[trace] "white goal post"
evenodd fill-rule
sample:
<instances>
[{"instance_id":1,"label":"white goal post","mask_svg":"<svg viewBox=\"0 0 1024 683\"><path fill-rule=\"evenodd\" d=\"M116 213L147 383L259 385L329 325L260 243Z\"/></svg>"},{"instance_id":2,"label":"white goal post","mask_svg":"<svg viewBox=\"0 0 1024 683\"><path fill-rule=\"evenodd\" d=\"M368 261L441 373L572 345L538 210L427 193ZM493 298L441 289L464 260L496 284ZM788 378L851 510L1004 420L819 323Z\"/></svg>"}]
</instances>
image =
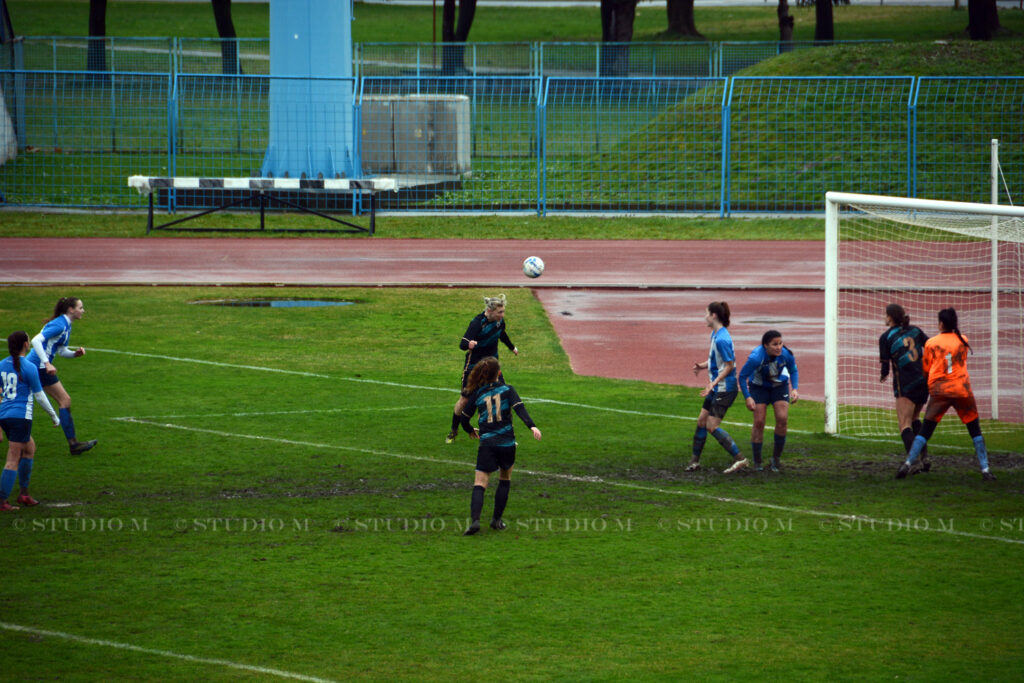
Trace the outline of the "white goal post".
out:
<instances>
[{"instance_id":1,"label":"white goal post","mask_svg":"<svg viewBox=\"0 0 1024 683\"><path fill-rule=\"evenodd\" d=\"M928 338L937 334L937 312L952 305L959 313L960 328L974 350L967 363L982 419L998 421L985 429L998 431L1000 421L1017 430L1024 421L1024 219L1024 207L831 192L826 193L825 339L825 430L830 434L891 435L897 433L891 380L880 382L879 337L885 329L885 306L899 302Z\"/></svg>"}]
</instances>

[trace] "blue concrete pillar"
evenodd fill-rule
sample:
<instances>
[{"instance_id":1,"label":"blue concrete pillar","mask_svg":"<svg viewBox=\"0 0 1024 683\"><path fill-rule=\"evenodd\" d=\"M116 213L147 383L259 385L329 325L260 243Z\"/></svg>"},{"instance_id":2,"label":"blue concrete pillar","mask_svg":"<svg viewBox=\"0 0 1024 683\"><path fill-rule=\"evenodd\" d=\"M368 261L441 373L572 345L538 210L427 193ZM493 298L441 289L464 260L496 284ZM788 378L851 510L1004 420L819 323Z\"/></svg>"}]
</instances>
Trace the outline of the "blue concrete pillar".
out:
<instances>
[{"instance_id":1,"label":"blue concrete pillar","mask_svg":"<svg viewBox=\"0 0 1024 683\"><path fill-rule=\"evenodd\" d=\"M351 0L270 0L270 81L269 142L261 170L262 176L318 178L357 177L362 174L354 165L354 81L317 79L352 79Z\"/></svg>"}]
</instances>

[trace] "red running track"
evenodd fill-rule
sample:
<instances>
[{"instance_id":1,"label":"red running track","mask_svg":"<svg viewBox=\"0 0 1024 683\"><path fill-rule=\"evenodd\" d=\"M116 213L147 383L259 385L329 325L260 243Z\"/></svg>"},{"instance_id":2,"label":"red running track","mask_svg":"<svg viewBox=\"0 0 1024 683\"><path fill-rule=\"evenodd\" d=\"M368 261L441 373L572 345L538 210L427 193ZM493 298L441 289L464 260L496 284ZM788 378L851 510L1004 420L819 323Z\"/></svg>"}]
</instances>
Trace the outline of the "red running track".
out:
<instances>
[{"instance_id":1,"label":"red running track","mask_svg":"<svg viewBox=\"0 0 1024 683\"><path fill-rule=\"evenodd\" d=\"M503 240L476 240L155 238L137 239L91 238L73 239L11 238L0 240L0 283L17 284L303 285L310 286L433 286L532 287L547 311L576 372L580 374L699 386L690 368L707 355L709 332L703 321L704 308L710 301L726 299L733 311L731 329L740 363L768 327L778 328L798 359L803 397L820 400L823 394L823 313L824 247L822 242ZM532 254L545 259L546 273L533 282L521 274L521 261Z\"/></svg>"}]
</instances>

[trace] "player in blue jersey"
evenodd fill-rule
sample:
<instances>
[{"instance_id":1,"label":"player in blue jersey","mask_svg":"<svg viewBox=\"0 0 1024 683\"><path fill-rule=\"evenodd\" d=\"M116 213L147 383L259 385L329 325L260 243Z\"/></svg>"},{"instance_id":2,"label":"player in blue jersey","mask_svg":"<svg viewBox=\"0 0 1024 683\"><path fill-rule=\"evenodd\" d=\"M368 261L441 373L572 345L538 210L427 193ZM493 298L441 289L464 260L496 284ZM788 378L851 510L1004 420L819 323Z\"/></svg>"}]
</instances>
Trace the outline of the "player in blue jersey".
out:
<instances>
[{"instance_id":1,"label":"player in blue jersey","mask_svg":"<svg viewBox=\"0 0 1024 683\"><path fill-rule=\"evenodd\" d=\"M16 477L20 487L20 494L17 501L20 505L33 506L39 503L29 495L29 484L36 445L31 436L34 400L50 415L55 427L59 425L59 418L44 393L37 368L23 356L31 349L27 332L17 330L6 339L10 356L0 361L0 428L8 440L8 450L4 468L0 474L0 511L19 510L8 502Z\"/></svg>"},{"instance_id":2,"label":"player in blue jersey","mask_svg":"<svg viewBox=\"0 0 1024 683\"><path fill-rule=\"evenodd\" d=\"M922 365L923 351L928 338L918 327L910 325L910 318L900 304L891 303L885 309L887 330L880 336L879 343L881 369L880 382L885 382L891 370L897 417L901 438L905 447L905 452L909 453L915 437L922 428L920 414L929 397L927 379ZM913 470L913 474L930 471L931 465L926 448L922 453L919 466Z\"/></svg>"},{"instance_id":3,"label":"player in blue jersey","mask_svg":"<svg viewBox=\"0 0 1024 683\"><path fill-rule=\"evenodd\" d=\"M755 468L760 471L762 467L762 448L767 409L768 405L772 405L775 419L773 452L770 467L773 472L778 472L781 467L780 459L784 448L788 425L788 407L799 400L798 388L799 380L797 367L794 355L783 343L781 332L769 329L762 337L761 344L751 351L739 374L739 386L745 398L747 409L753 412L753 423L751 433L751 444Z\"/></svg>"},{"instance_id":4,"label":"player in blue jersey","mask_svg":"<svg viewBox=\"0 0 1024 683\"><path fill-rule=\"evenodd\" d=\"M479 360L470 374L466 386L468 398L467 406L461 414L463 428L472 436L477 435L469 421L475 412L479 414L478 427L479 443L474 484L471 500L471 522L464 535L473 535L480 530L480 519L485 493L491 475L494 471L499 470L499 479L490 526L497 531L507 527L501 518L508 500L511 472L515 461L516 445L512 419L513 410L530 429L535 439L540 440L543 436L531 418L516 390L502 381L500 365L495 357L487 357Z\"/></svg>"},{"instance_id":5,"label":"player in blue jersey","mask_svg":"<svg viewBox=\"0 0 1024 683\"><path fill-rule=\"evenodd\" d=\"M707 368L710 382L699 394L705 399L697 421L697 426L693 439L693 457L686 469L687 473L700 469L700 459L708 433L715 437L723 448L732 456L734 462L723 472L728 474L736 472L746 467L748 463L742 456L733 438L719 426L738 393L733 342L729 333L730 311L728 304L723 301L710 303L706 310L705 321L711 331L711 342L708 360L694 363L693 370L695 375Z\"/></svg>"},{"instance_id":6,"label":"player in blue jersey","mask_svg":"<svg viewBox=\"0 0 1024 683\"><path fill-rule=\"evenodd\" d=\"M84 307L80 298L66 297L58 300L52 317L44 326L41 332L31 339L32 350L26 358L26 361L38 366L44 391L58 403L60 423L68 442L71 454L76 455L86 452L96 445L97 440L81 441L77 439L75 426L71 413L71 399L58 378L56 369L52 362L56 355L66 358L74 358L84 356L86 350L82 347L72 350L69 346L72 322L81 319L84 314Z\"/></svg>"},{"instance_id":7,"label":"player in blue jersey","mask_svg":"<svg viewBox=\"0 0 1024 683\"><path fill-rule=\"evenodd\" d=\"M468 402L465 392L468 377L478 361L486 357L498 358L498 345L499 341L507 346L514 355L518 355L518 350L511 342L506 331L504 318L506 299L504 293L494 297L484 297L485 310L473 318L459 344L459 348L466 352L462 375L462 392L454 407L450 430L446 437L446 443L453 443L456 438L462 412Z\"/></svg>"}]
</instances>

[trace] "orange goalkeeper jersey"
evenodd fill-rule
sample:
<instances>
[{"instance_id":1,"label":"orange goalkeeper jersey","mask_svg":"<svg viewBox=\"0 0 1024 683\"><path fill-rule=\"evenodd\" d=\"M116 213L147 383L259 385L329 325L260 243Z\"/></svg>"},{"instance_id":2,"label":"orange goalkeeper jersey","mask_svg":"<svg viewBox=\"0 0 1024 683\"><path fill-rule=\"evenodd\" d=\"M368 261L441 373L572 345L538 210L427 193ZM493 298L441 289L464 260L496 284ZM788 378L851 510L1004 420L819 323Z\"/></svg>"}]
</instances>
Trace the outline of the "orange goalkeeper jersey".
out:
<instances>
[{"instance_id":1,"label":"orange goalkeeper jersey","mask_svg":"<svg viewBox=\"0 0 1024 683\"><path fill-rule=\"evenodd\" d=\"M955 333L942 333L927 340L922 360L923 368L928 376L929 394L953 397L966 397L972 395L969 376L966 367L968 348Z\"/></svg>"}]
</instances>

